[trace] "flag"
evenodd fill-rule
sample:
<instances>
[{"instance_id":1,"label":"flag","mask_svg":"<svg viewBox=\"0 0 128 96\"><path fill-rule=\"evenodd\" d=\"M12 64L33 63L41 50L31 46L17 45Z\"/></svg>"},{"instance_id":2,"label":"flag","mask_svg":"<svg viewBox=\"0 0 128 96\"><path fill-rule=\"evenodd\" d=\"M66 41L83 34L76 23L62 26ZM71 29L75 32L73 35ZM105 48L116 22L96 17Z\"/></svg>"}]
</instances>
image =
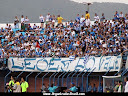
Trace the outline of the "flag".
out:
<instances>
[{"instance_id":1,"label":"flag","mask_svg":"<svg viewBox=\"0 0 128 96\"><path fill-rule=\"evenodd\" d=\"M82 63L86 64L88 62L89 56L87 53L84 58L84 62Z\"/></svg>"},{"instance_id":2,"label":"flag","mask_svg":"<svg viewBox=\"0 0 128 96\"><path fill-rule=\"evenodd\" d=\"M39 42L36 42L36 48L40 48L40 46Z\"/></svg>"}]
</instances>

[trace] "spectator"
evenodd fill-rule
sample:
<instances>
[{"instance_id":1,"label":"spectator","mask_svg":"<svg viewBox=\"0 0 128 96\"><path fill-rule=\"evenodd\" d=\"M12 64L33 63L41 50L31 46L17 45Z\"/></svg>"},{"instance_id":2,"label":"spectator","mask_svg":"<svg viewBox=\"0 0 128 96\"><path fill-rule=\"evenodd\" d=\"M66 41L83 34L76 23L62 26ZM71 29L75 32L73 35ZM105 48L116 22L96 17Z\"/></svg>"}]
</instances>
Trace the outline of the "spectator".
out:
<instances>
[{"instance_id":1,"label":"spectator","mask_svg":"<svg viewBox=\"0 0 128 96\"><path fill-rule=\"evenodd\" d=\"M14 23L15 29L19 29L19 20L17 16L15 16Z\"/></svg>"},{"instance_id":2,"label":"spectator","mask_svg":"<svg viewBox=\"0 0 128 96\"><path fill-rule=\"evenodd\" d=\"M64 91L67 92L77 92L78 90L78 89L72 81L71 86L71 88Z\"/></svg>"},{"instance_id":3,"label":"spectator","mask_svg":"<svg viewBox=\"0 0 128 96\"><path fill-rule=\"evenodd\" d=\"M104 13L102 13L102 18L101 16L100 22L103 22L105 19Z\"/></svg>"},{"instance_id":4,"label":"spectator","mask_svg":"<svg viewBox=\"0 0 128 96\"><path fill-rule=\"evenodd\" d=\"M29 26L29 20L27 16L26 17L24 21L25 23L25 30L28 30Z\"/></svg>"},{"instance_id":5,"label":"spectator","mask_svg":"<svg viewBox=\"0 0 128 96\"><path fill-rule=\"evenodd\" d=\"M94 20L95 22L99 22L99 15L98 17L97 13L95 13Z\"/></svg>"},{"instance_id":6,"label":"spectator","mask_svg":"<svg viewBox=\"0 0 128 96\"><path fill-rule=\"evenodd\" d=\"M89 82L88 91L88 92L92 92L92 87L90 83Z\"/></svg>"},{"instance_id":7,"label":"spectator","mask_svg":"<svg viewBox=\"0 0 128 96\"><path fill-rule=\"evenodd\" d=\"M25 28L25 19L23 15L21 17L21 30L23 30L24 32Z\"/></svg>"},{"instance_id":8,"label":"spectator","mask_svg":"<svg viewBox=\"0 0 128 96\"><path fill-rule=\"evenodd\" d=\"M39 18L41 23L41 28L43 28L44 23L45 19L42 14L41 16L40 14Z\"/></svg>"},{"instance_id":9,"label":"spectator","mask_svg":"<svg viewBox=\"0 0 128 96\"><path fill-rule=\"evenodd\" d=\"M49 92L52 92L50 93L57 91L55 90L59 87L58 86L54 86L52 83L51 87L48 88Z\"/></svg>"},{"instance_id":10,"label":"spectator","mask_svg":"<svg viewBox=\"0 0 128 96\"><path fill-rule=\"evenodd\" d=\"M97 87L96 89L95 84L93 84L93 92L97 92Z\"/></svg>"},{"instance_id":11,"label":"spectator","mask_svg":"<svg viewBox=\"0 0 128 96\"><path fill-rule=\"evenodd\" d=\"M86 11L86 17L85 15L86 22L86 26L89 26L91 24L90 21L90 13L89 15L88 11Z\"/></svg>"}]
</instances>

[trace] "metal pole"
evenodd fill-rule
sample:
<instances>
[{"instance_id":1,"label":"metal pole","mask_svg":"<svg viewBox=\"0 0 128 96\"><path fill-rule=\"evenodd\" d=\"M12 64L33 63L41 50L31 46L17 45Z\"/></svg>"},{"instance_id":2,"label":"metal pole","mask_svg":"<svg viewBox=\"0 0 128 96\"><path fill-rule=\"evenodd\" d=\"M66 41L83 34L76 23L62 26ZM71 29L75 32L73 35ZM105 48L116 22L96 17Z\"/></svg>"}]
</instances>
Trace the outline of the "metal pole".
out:
<instances>
[{"instance_id":1,"label":"metal pole","mask_svg":"<svg viewBox=\"0 0 128 96\"><path fill-rule=\"evenodd\" d=\"M104 74L104 76L108 75L106 74L110 72L108 71L112 70L110 69Z\"/></svg>"},{"instance_id":2,"label":"metal pole","mask_svg":"<svg viewBox=\"0 0 128 96\"><path fill-rule=\"evenodd\" d=\"M53 75L57 73L56 72L52 74L49 79L49 88L51 85L51 80L52 76L55 76Z\"/></svg>"},{"instance_id":3,"label":"metal pole","mask_svg":"<svg viewBox=\"0 0 128 96\"><path fill-rule=\"evenodd\" d=\"M37 77L43 72L41 72L37 74L35 78L35 93L36 91L36 81Z\"/></svg>"},{"instance_id":4,"label":"metal pole","mask_svg":"<svg viewBox=\"0 0 128 96\"><path fill-rule=\"evenodd\" d=\"M22 70L22 72L15 78L19 78L19 77L23 72Z\"/></svg>"},{"instance_id":5,"label":"metal pole","mask_svg":"<svg viewBox=\"0 0 128 96\"><path fill-rule=\"evenodd\" d=\"M86 88L86 92L88 92L88 76L97 68L95 67L87 76L87 80L86 84L87 82L86 86L87 84Z\"/></svg>"},{"instance_id":6,"label":"metal pole","mask_svg":"<svg viewBox=\"0 0 128 96\"><path fill-rule=\"evenodd\" d=\"M65 73L62 77L62 88L63 86L63 79L66 74L69 74L67 73L71 71L69 69L69 71Z\"/></svg>"},{"instance_id":7,"label":"metal pole","mask_svg":"<svg viewBox=\"0 0 128 96\"><path fill-rule=\"evenodd\" d=\"M105 92L105 78L103 76L103 92Z\"/></svg>"},{"instance_id":8,"label":"metal pole","mask_svg":"<svg viewBox=\"0 0 128 96\"><path fill-rule=\"evenodd\" d=\"M81 76L81 72L82 74L85 70L85 69L79 73L76 78L76 86L78 86L78 78L80 74Z\"/></svg>"},{"instance_id":9,"label":"metal pole","mask_svg":"<svg viewBox=\"0 0 128 96\"><path fill-rule=\"evenodd\" d=\"M6 79L11 72L11 70L4 78L4 90L6 93L5 85L6 87Z\"/></svg>"},{"instance_id":10,"label":"metal pole","mask_svg":"<svg viewBox=\"0 0 128 96\"><path fill-rule=\"evenodd\" d=\"M78 71L77 71L72 75L71 80L71 82L73 82L73 78Z\"/></svg>"},{"instance_id":11,"label":"metal pole","mask_svg":"<svg viewBox=\"0 0 128 96\"><path fill-rule=\"evenodd\" d=\"M45 74L42 78L42 88L43 86L43 80L45 76L49 74L49 72Z\"/></svg>"},{"instance_id":12,"label":"metal pole","mask_svg":"<svg viewBox=\"0 0 128 96\"><path fill-rule=\"evenodd\" d=\"M29 73L26 77L26 81L28 81L28 77L34 72Z\"/></svg>"},{"instance_id":13,"label":"metal pole","mask_svg":"<svg viewBox=\"0 0 128 96\"><path fill-rule=\"evenodd\" d=\"M67 89L68 87L68 77L75 71L72 71L67 77Z\"/></svg>"},{"instance_id":14,"label":"metal pole","mask_svg":"<svg viewBox=\"0 0 128 96\"><path fill-rule=\"evenodd\" d=\"M99 74L99 87L98 91L100 92L100 90L99 90L101 86L101 76Z\"/></svg>"},{"instance_id":15,"label":"metal pole","mask_svg":"<svg viewBox=\"0 0 128 96\"><path fill-rule=\"evenodd\" d=\"M90 71L90 68L88 69L87 70L82 76L82 93L83 91L83 80L84 76L88 71L89 69Z\"/></svg>"},{"instance_id":16,"label":"metal pole","mask_svg":"<svg viewBox=\"0 0 128 96\"><path fill-rule=\"evenodd\" d=\"M121 76L124 76L127 72L128 68L126 69L122 72Z\"/></svg>"},{"instance_id":17,"label":"metal pole","mask_svg":"<svg viewBox=\"0 0 128 96\"><path fill-rule=\"evenodd\" d=\"M59 87L59 78L66 72L64 72L58 76L58 84L57 84Z\"/></svg>"},{"instance_id":18,"label":"metal pole","mask_svg":"<svg viewBox=\"0 0 128 96\"><path fill-rule=\"evenodd\" d=\"M55 85L55 78L59 73L58 71L58 73L54 75L53 80L53 85Z\"/></svg>"}]
</instances>

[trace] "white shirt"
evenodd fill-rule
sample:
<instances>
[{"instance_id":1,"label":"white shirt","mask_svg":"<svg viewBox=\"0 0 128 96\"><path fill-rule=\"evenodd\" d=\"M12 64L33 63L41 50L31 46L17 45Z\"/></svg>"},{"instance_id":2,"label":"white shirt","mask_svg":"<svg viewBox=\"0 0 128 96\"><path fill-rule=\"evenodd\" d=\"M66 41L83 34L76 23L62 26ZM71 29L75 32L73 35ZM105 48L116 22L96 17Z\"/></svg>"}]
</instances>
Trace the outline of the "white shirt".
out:
<instances>
[{"instance_id":1,"label":"white shirt","mask_svg":"<svg viewBox=\"0 0 128 96\"><path fill-rule=\"evenodd\" d=\"M49 21L50 15L47 15L46 17L46 21Z\"/></svg>"},{"instance_id":2,"label":"white shirt","mask_svg":"<svg viewBox=\"0 0 128 96\"><path fill-rule=\"evenodd\" d=\"M94 16L95 21L99 21L99 16Z\"/></svg>"},{"instance_id":3,"label":"white shirt","mask_svg":"<svg viewBox=\"0 0 128 96\"><path fill-rule=\"evenodd\" d=\"M121 84L118 89L118 92L122 92L121 88Z\"/></svg>"},{"instance_id":4,"label":"white shirt","mask_svg":"<svg viewBox=\"0 0 128 96\"><path fill-rule=\"evenodd\" d=\"M86 19L84 17L82 18L81 16L80 21L80 23L84 23L82 22Z\"/></svg>"},{"instance_id":5,"label":"white shirt","mask_svg":"<svg viewBox=\"0 0 128 96\"><path fill-rule=\"evenodd\" d=\"M45 17L41 16L39 18L41 22L44 22L44 18Z\"/></svg>"},{"instance_id":6,"label":"white shirt","mask_svg":"<svg viewBox=\"0 0 128 96\"><path fill-rule=\"evenodd\" d=\"M25 19L25 24L28 24L29 23L29 19Z\"/></svg>"},{"instance_id":7,"label":"white shirt","mask_svg":"<svg viewBox=\"0 0 128 96\"><path fill-rule=\"evenodd\" d=\"M123 14L119 14L119 17L123 17Z\"/></svg>"},{"instance_id":8,"label":"white shirt","mask_svg":"<svg viewBox=\"0 0 128 96\"><path fill-rule=\"evenodd\" d=\"M128 82L127 80L125 87L125 91L123 92L128 92Z\"/></svg>"},{"instance_id":9,"label":"white shirt","mask_svg":"<svg viewBox=\"0 0 128 96\"><path fill-rule=\"evenodd\" d=\"M21 23L24 23L25 19L23 18L21 18Z\"/></svg>"}]
</instances>

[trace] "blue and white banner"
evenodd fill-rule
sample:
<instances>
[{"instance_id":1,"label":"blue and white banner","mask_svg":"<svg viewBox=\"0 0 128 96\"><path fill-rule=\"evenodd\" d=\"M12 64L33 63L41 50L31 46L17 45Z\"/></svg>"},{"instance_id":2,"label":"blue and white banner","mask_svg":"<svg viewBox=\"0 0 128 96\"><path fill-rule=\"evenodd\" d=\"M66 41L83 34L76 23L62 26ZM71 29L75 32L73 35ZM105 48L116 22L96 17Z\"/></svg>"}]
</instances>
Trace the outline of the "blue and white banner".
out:
<instances>
[{"instance_id":1,"label":"blue and white banner","mask_svg":"<svg viewBox=\"0 0 128 96\"><path fill-rule=\"evenodd\" d=\"M88 71L90 71L94 68L96 67L97 68L93 71L96 72L107 72L110 68L111 70L109 71L118 71L120 70L122 57L120 55L118 56L107 56L99 57L89 56L86 61L86 64L85 61L85 57L81 58L74 58L74 60L70 60L69 58L53 58L55 59L48 57L50 58L9 58L8 60L8 64L9 70L14 71L29 71L40 72L38 71L48 72L65 71L83 71L85 68L85 71L89 69L90 68L90 70Z\"/></svg>"}]
</instances>

